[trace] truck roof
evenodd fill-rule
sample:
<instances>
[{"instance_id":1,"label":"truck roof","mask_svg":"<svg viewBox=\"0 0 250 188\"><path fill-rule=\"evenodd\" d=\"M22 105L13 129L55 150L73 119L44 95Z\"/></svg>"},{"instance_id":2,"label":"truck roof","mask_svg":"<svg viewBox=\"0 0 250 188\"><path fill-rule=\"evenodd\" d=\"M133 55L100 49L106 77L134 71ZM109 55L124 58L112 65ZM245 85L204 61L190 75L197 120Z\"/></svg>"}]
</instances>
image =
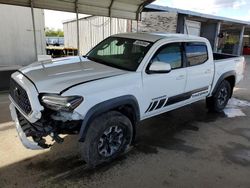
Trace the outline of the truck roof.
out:
<instances>
[{"instance_id":1,"label":"truck roof","mask_svg":"<svg viewBox=\"0 0 250 188\"><path fill-rule=\"evenodd\" d=\"M172 39L187 39L200 40L204 39L204 38L196 36L184 34L180 34L164 33L145 33L141 32L137 33L124 33L112 35L118 37L129 38L141 40L152 42L155 42L161 39L167 38Z\"/></svg>"}]
</instances>

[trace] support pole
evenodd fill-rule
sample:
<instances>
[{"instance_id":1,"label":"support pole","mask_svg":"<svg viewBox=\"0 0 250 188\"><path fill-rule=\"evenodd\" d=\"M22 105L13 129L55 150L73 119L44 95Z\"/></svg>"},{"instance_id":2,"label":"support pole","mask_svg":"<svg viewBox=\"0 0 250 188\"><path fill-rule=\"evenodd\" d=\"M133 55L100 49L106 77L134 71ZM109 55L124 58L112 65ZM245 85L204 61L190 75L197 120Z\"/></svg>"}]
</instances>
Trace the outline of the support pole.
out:
<instances>
[{"instance_id":1,"label":"support pole","mask_svg":"<svg viewBox=\"0 0 250 188\"><path fill-rule=\"evenodd\" d=\"M245 25L244 27L243 25L241 30L239 43L237 55L241 55L242 50L243 46L243 41L244 37Z\"/></svg>"},{"instance_id":2,"label":"support pole","mask_svg":"<svg viewBox=\"0 0 250 188\"><path fill-rule=\"evenodd\" d=\"M109 20L110 18L110 37L112 34L112 17L110 16Z\"/></svg>"},{"instance_id":3,"label":"support pole","mask_svg":"<svg viewBox=\"0 0 250 188\"><path fill-rule=\"evenodd\" d=\"M137 18L136 23L136 32L138 32L139 28L139 20Z\"/></svg>"},{"instance_id":4,"label":"support pole","mask_svg":"<svg viewBox=\"0 0 250 188\"><path fill-rule=\"evenodd\" d=\"M140 4L136 12L136 13L137 27L136 25L137 29L136 27L137 33L139 30L139 21L141 21L141 16L142 18L141 14L145 6L153 2L155 0L149 0L145 1L142 1L144 2Z\"/></svg>"},{"instance_id":5,"label":"support pole","mask_svg":"<svg viewBox=\"0 0 250 188\"><path fill-rule=\"evenodd\" d=\"M80 41L79 32L79 17L78 4L78 0L76 0L75 3L75 9L76 17L77 31L77 47L78 51L77 49L77 55L80 56L80 43L79 39Z\"/></svg>"},{"instance_id":6,"label":"support pole","mask_svg":"<svg viewBox=\"0 0 250 188\"><path fill-rule=\"evenodd\" d=\"M111 2L109 8L109 12L110 26L110 35L112 35L112 11L111 11L114 1L115 0L111 0Z\"/></svg>"},{"instance_id":7,"label":"support pole","mask_svg":"<svg viewBox=\"0 0 250 188\"><path fill-rule=\"evenodd\" d=\"M102 27L103 25L102 30L102 41L105 37L104 33L105 34L104 26L105 20L104 22L104 17L102 17Z\"/></svg>"},{"instance_id":8,"label":"support pole","mask_svg":"<svg viewBox=\"0 0 250 188\"><path fill-rule=\"evenodd\" d=\"M36 30L35 22L34 13L34 0L31 0L30 3L31 7L31 11L32 19L33 31L34 43L35 57L36 59L34 60L38 61L38 58L37 45Z\"/></svg>"},{"instance_id":9,"label":"support pole","mask_svg":"<svg viewBox=\"0 0 250 188\"><path fill-rule=\"evenodd\" d=\"M218 22L216 28L215 38L214 43L213 50L214 52L218 52L219 38L219 36L221 28L221 22Z\"/></svg>"},{"instance_id":10,"label":"support pole","mask_svg":"<svg viewBox=\"0 0 250 188\"><path fill-rule=\"evenodd\" d=\"M141 17L140 13L140 9L139 7L136 13L136 32L139 32L139 25L140 15Z\"/></svg>"}]
</instances>

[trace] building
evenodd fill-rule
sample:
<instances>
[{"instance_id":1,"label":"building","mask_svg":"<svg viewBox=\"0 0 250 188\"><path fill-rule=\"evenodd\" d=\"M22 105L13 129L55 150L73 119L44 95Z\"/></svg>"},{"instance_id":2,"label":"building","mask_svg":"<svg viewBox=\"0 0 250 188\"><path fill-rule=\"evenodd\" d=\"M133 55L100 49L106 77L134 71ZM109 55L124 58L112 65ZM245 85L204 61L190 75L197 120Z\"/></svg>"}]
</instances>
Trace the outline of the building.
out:
<instances>
[{"instance_id":1,"label":"building","mask_svg":"<svg viewBox=\"0 0 250 188\"><path fill-rule=\"evenodd\" d=\"M144 10L143 14L153 13L157 16L161 16L165 13L175 14L177 19L176 22L176 33L183 33L195 35L200 36L207 38L210 42L214 52L226 53L230 54L241 55L243 46L248 46L250 43L249 39L250 29L250 22L238 20L222 17L206 14L199 13L192 11L177 9L168 7L153 5L148 5ZM142 22L147 22L150 17L146 16L146 18L142 14ZM146 30L145 27L140 29Z\"/></svg>"},{"instance_id":2,"label":"building","mask_svg":"<svg viewBox=\"0 0 250 188\"><path fill-rule=\"evenodd\" d=\"M160 32L183 33L200 36L207 38L210 42L214 52L226 53L230 54L241 55L243 46L250 46L249 36L250 32L250 22L247 22L233 19L221 17L184 10L154 5L147 5L144 9L141 15L141 19L139 22L135 21L120 19L116 19L119 20L120 26L116 23L112 23L112 33L110 33L110 24L109 18L93 16L81 19L80 24L80 50L81 54L84 54L100 41L111 34L122 32ZM64 22L65 40L65 45L68 45L72 47L76 47L76 20L72 20L69 22ZM112 18L113 22L116 18Z\"/></svg>"},{"instance_id":3,"label":"building","mask_svg":"<svg viewBox=\"0 0 250 188\"><path fill-rule=\"evenodd\" d=\"M13 6L0 4L0 34L1 32L0 41L0 72L5 66L5 69L10 69L13 67L17 67L30 64L36 60L36 55L34 45L33 28L32 24L31 9L25 7ZM46 44L45 40L44 19L44 11L40 9L35 9L34 13L35 17L36 30L37 44L37 51L38 55L45 55L45 50Z\"/></svg>"},{"instance_id":4,"label":"building","mask_svg":"<svg viewBox=\"0 0 250 188\"><path fill-rule=\"evenodd\" d=\"M9 80L11 73L21 67L29 64L33 62L37 59L35 51L33 29L31 13L31 9L25 7L13 6L0 4L0 34L1 32L0 41L0 70L1 78L0 91L8 89L9 85ZM44 17L44 11L40 9L34 9L35 23L36 28L37 48L37 55L45 55L45 50L46 44L45 40Z\"/></svg>"},{"instance_id":5,"label":"building","mask_svg":"<svg viewBox=\"0 0 250 188\"><path fill-rule=\"evenodd\" d=\"M80 54L85 54L94 46L105 38L113 34L122 33L130 31L132 29L129 29L128 20L125 19L111 18L112 22L110 25L110 18L108 17L94 16L86 16L88 17L80 18L79 21L79 27L80 49ZM64 43L65 47L70 47L77 48L77 27L76 20L74 19L72 20L66 21L63 23L64 37Z\"/></svg>"}]
</instances>

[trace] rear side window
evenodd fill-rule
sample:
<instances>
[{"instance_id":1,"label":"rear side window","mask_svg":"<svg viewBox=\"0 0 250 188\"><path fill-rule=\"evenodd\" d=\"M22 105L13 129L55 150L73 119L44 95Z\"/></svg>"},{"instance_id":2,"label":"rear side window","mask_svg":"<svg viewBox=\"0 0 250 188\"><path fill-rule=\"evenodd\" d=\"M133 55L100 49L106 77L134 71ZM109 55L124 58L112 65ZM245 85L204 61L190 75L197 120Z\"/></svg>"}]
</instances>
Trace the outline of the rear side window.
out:
<instances>
[{"instance_id":1,"label":"rear side window","mask_svg":"<svg viewBox=\"0 0 250 188\"><path fill-rule=\"evenodd\" d=\"M205 63L208 59L208 56L207 47L205 43L192 42L190 43L186 43L186 53L187 59L189 66L193 66L198 65Z\"/></svg>"},{"instance_id":2,"label":"rear side window","mask_svg":"<svg viewBox=\"0 0 250 188\"><path fill-rule=\"evenodd\" d=\"M170 64L172 69L182 68L182 61L181 44L179 43L170 43L160 48L156 53L151 61L153 64L155 61L159 61L163 62L168 63Z\"/></svg>"}]
</instances>

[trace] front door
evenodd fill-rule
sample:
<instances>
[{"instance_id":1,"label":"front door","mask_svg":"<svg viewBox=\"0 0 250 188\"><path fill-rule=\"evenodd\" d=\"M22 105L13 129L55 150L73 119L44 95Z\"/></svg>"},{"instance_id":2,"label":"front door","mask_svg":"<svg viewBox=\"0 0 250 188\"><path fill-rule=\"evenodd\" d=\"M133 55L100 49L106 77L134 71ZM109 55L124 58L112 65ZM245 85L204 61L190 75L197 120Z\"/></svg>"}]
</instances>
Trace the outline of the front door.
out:
<instances>
[{"instance_id":1,"label":"front door","mask_svg":"<svg viewBox=\"0 0 250 188\"><path fill-rule=\"evenodd\" d=\"M161 46L156 52L147 67L147 71L151 65L155 62L159 62L169 63L171 66L171 71L167 73L149 73L145 72L143 75L144 102L143 111L143 116L147 117L158 113L162 111L166 111L181 101L181 96L184 92L187 76L185 67L183 61L183 56L182 43L172 43Z\"/></svg>"}]
</instances>

